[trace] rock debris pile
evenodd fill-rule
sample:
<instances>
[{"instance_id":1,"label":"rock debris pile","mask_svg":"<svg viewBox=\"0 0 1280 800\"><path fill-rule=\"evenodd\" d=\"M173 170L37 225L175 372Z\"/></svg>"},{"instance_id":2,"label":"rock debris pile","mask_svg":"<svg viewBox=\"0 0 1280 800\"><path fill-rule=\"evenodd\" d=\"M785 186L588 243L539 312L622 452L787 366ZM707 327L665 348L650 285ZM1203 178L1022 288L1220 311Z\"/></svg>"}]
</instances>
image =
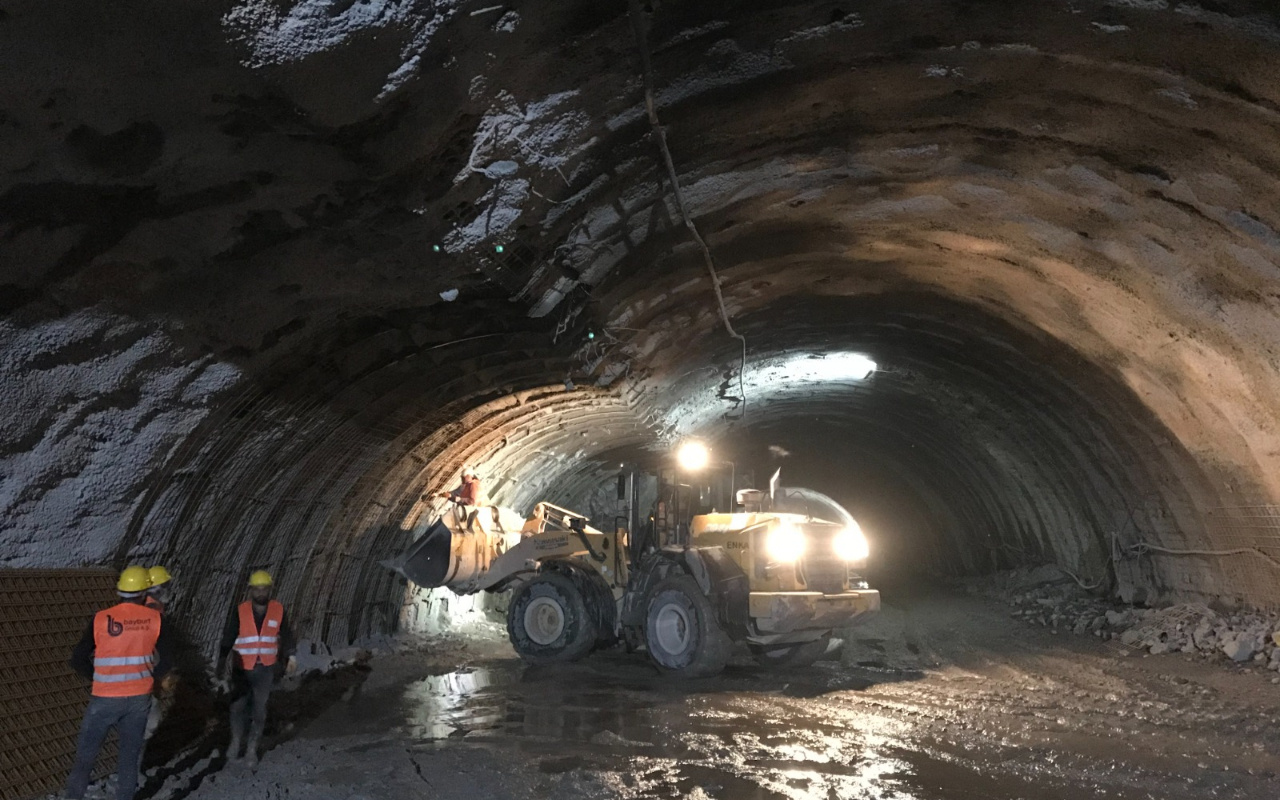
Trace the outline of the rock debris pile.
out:
<instances>
[{"instance_id":1,"label":"rock debris pile","mask_svg":"<svg viewBox=\"0 0 1280 800\"><path fill-rule=\"evenodd\" d=\"M1011 616L1024 622L1080 635L1090 635L1154 655L1173 653L1198 654L1208 658L1219 658L1242 664L1249 663L1280 673L1280 615L1254 611L1219 612L1199 602L1152 609L1120 605L1086 591L1072 576L1053 565L1023 568L961 581L967 593L998 599L1015 607Z\"/></svg>"}]
</instances>

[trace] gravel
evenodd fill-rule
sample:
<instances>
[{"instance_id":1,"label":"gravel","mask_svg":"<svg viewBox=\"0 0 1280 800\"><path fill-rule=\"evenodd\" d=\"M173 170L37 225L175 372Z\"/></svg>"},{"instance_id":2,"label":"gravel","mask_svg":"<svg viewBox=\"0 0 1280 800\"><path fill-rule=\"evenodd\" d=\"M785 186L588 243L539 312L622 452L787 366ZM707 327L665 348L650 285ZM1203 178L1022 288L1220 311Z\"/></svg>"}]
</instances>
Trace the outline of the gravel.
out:
<instances>
[{"instance_id":1,"label":"gravel","mask_svg":"<svg viewBox=\"0 0 1280 800\"><path fill-rule=\"evenodd\" d=\"M1160 608L1146 608L1119 604L1084 590L1069 574L1051 564L1033 568L1022 568L960 581L967 593L999 600L1012 606L1011 616L1017 620L1053 630L1091 636L1155 655L1174 653L1195 654L1227 663L1250 664L1280 673L1280 615L1256 610L1218 611L1200 603L1178 604Z\"/></svg>"}]
</instances>

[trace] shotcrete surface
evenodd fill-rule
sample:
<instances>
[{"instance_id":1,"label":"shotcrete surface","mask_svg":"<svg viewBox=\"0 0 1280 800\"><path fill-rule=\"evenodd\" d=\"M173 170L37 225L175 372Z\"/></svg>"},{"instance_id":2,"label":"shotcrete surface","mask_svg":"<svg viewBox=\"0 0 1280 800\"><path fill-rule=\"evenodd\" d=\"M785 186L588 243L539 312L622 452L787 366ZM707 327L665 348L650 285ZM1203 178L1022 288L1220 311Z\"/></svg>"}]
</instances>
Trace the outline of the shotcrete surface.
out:
<instances>
[{"instance_id":1,"label":"shotcrete surface","mask_svg":"<svg viewBox=\"0 0 1280 800\"><path fill-rule=\"evenodd\" d=\"M794 466L857 488L902 562L953 575L1052 562L1111 584L1124 599L1219 600L1280 607L1274 567L1259 557L1196 561L1167 553L1116 567L1114 551L1248 551L1275 560L1273 532L1225 518L1280 500L1279 356L1280 217L1276 214L1280 19L1271 0L1183 3L1107 0L967 0L639 3L557 0L510 7L481 0L228 0L215 3L62 4L13 0L0 9L0 49L17 67L0 76L0 402L0 566L30 567L163 561L187 576L185 606L227 603L244 573L263 566L285 575L281 590L305 636L337 647L394 630L405 587L377 564L402 549L422 514L421 493L476 465L499 501L527 513L534 502L588 497L611 482L620 454L697 435L724 449L750 436L795 452ZM684 206L714 256L724 307L749 345L726 336L711 279L677 207ZM647 119L642 53L650 54L653 104L667 133L674 182ZM832 368L851 353L872 356L883 368L865 384ZM817 468L828 448L848 457Z\"/></svg>"}]
</instances>

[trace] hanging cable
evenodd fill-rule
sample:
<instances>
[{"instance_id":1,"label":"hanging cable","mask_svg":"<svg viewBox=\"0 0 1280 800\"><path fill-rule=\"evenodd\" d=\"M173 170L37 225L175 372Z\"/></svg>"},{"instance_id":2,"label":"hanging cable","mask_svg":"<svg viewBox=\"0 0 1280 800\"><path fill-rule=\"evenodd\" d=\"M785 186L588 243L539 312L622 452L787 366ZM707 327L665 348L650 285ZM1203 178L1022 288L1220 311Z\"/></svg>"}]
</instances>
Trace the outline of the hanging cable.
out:
<instances>
[{"instance_id":1,"label":"hanging cable","mask_svg":"<svg viewBox=\"0 0 1280 800\"><path fill-rule=\"evenodd\" d=\"M744 379L747 355L747 339L734 329L727 310L713 255L692 219L685 204L676 169L656 109L651 55L648 47L645 20L638 0L629 0L630 19L641 59L647 116L662 154L676 206L685 226L702 252L718 306L720 318L728 335L741 343L741 359L739 373L739 386L741 398L742 416L745 416L747 402Z\"/></svg>"},{"instance_id":2,"label":"hanging cable","mask_svg":"<svg viewBox=\"0 0 1280 800\"><path fill-rule=\"evenodd\" d=\"M1152 552L1170 555L1187 555L1210 556L1218 557L1240 555L1252 555L1260 558L1280 569L1280 562L1258 548L1248 547L1220 550L1192 549L1171 549L1143 542L1138 542L1127 549L1132 555L1137 556Z\"/></svg>"}]
</instances>

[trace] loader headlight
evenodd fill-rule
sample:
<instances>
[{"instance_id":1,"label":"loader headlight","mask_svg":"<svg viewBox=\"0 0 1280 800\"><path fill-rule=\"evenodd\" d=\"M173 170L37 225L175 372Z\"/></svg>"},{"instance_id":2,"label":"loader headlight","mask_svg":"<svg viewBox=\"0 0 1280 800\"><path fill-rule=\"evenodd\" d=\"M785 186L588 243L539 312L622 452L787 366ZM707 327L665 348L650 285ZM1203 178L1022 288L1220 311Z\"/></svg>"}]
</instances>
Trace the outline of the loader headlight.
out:
<instances>
[{"instance_id":1,"label":"loader headlight","mask_svg":"<svg viewBox=\"0 0 1280 800\"><path fill-rule=\"evenodd\" d=\"M805 538L803 532L791 525L781 525L768 532L765 541L765 551L770 559L777 562L793 562L797 560L803 555L805 548Z\"/></svg>"},{"instance_id":2,"label":"loader headlight","mask_svg":"<svg viewBox=\"0 0 1280 800\"><path fill-rule=\"evenodd\" d=\"M838 557L847 561L858 561L865 560L869 555L869 545L859 526L854 522L837 533L834 539L833 546Z\"/></svg>"}]
</instances>

